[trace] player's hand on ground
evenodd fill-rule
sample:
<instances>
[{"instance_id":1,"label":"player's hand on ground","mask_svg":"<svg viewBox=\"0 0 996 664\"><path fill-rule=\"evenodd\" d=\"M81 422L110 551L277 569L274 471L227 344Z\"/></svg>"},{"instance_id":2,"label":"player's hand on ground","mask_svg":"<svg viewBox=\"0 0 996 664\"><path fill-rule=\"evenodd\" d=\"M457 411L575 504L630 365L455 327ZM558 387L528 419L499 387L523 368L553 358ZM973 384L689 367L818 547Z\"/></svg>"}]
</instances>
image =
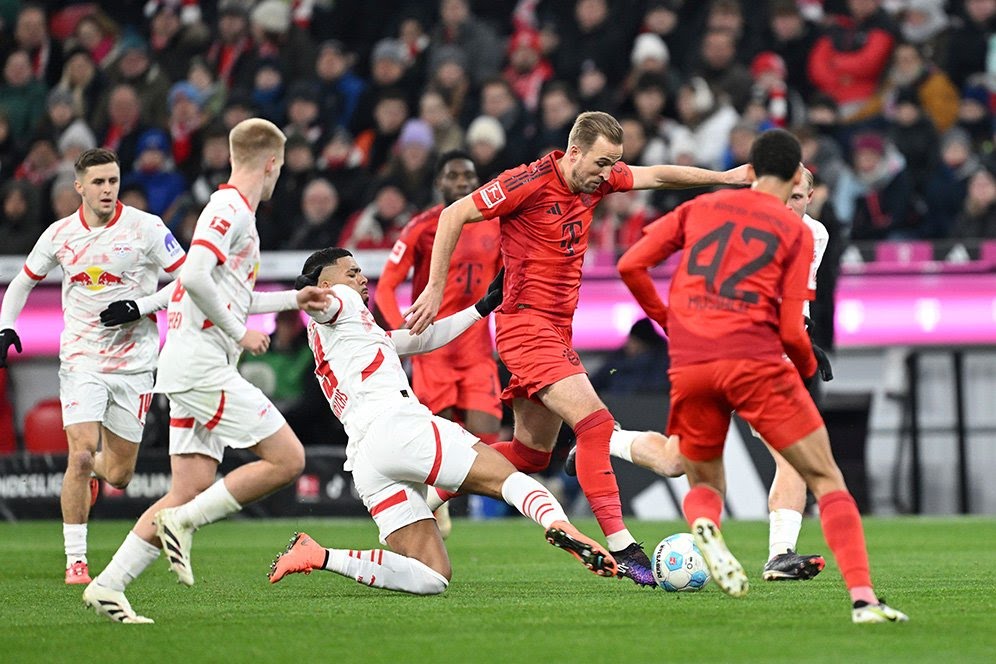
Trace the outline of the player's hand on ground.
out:
<instances>
[{"instance_id":1,"label":"player's hand on ground","mask_svg":"<svg viewBox=\"0 0 996 664\"><path fill-rule=\"evenodd\" d=\"M331 288L324 289L313 286L306 286L298 291L296 296L298 308L305 311L318 312L324 311L328 308L331 294Z\"/></svg>"},{"instance_id":2,"label":"player's hand on ground","mask_svg":"<svg viewBox=\"0 0 996 664\"><path fill-rule=\"evenodd\" d=\"M823 382L828 382L833 380L833 370L827 353L821 348L815 344L813 344L812 348L817 361L817 373Z\"/></svg>"},{"instance_id":3,"label":"player's hand on ground","mask_svg":"<svg viewBox=\"0 0 996 664\"><path fill-rule=\"evenodd\" d=\"M749 173L748 166L746 164L730 169L724 172L724 178L725 184L732 185L750 185L753 181Z\"/></svg>"},{"instance_id":4,"label":"player's hand on ground","mask_svg":"<svg viewBox=\"0 0 996 664\"><path fill-rule=\"evenodd\" d=\"M18 353L22 352L21 342L18 335L14 329L8 328L0 331L0 368L7 368L7 359L9 347L13 346Z\"/></svg>"},{"instance_id":5,"label":"player's hand on ground","mask_svg":"<svg viewBox=\"0 0 996 664\"><path fill-rule=\"evenodd\" d=\"M262 332L254 330L248 330L239 342L240 346L251 354L255 356L261 355L267 351L270 341L269 336Z\"/></svg>"},{"instance_id":6,"label":"player's hand on ground","mask_svg":"<svg viewBox=\"0 0 996 664\"><path fill-rule=\"evenodd\" d=\"M102 324L107 327L111 327L136 321L141 317L138 306L134 300L121 300L110 303L107 308L100 312L100 319Z\"/></svg>"},{"instance_id":7,"label":"player's hand on ground","mask_svg":"<svg viewBox=\"0 0 996 664\"><path fill-rule=\"evenodd\" d=\"M403 314L407 321L407 327L416 335L422 333L435 319L441 305L442 295L442 289L427 286L415 301Z\"/></svg>"},{"instance_id":8,"label":"player's hand on ground","mask_svg":"<svg viewBox=\"0 0 996 664\"><path fill-rule=\"evenodd\" d=\"M501 305L503 298L504 266L502 267L489 285L487 291L483 297L475 303L475 307L481 316L485 317L495 310Z\"/></svg>"}]
</instances>

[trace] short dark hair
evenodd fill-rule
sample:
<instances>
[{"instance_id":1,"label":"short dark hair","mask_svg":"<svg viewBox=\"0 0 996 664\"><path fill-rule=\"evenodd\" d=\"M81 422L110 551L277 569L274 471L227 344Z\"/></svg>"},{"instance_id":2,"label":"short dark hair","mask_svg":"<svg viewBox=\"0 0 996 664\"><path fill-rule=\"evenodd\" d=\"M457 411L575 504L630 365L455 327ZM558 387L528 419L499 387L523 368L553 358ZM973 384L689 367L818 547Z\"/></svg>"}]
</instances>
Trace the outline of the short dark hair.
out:
<instances>
[{"instance_id":1,"label":"short dark hair","mask_svg":"<svg viewBox=\"0 0 996 664\"><path fill-rule=\"evenodd\" d=\"M324 268L335 263L341 258L353 255L349 250L339 247L330 247L313 252L306 260L302 269L302 274L297 277L294 286L298 291L306 286L312 286L317 285L318 277Z\"/></svg>"},{"instance_id":2,"label":"short dark hair","mask_svg":"<svg viewBox=\"0 0 996 664\"><path fill-rule=\"evenodd\" d=\"M447 163L456 160L466 160L471 162L474 165L476 173L476 165L472 156L466 151L458 149L454 149L443 153L438 157L434 172L437 177L441 174Z\"/></svg>"},{"instance_id":3,"label":"short dark hair","mask_svg":"<svg viewBox=\"0 0 996 664\"><path fill-rule=\"evenodd\" d=\"M757 177L770 175L787 182L792 180L801 163L801 147L799 141L789 132L783 129L769 129L756 138L751 147L749 159Z\"/></svg>"},{"instance_id":4,"label":"short dark hair","mask_svg":"<svg viewBox=\"0 0 996 664\"><path fill-rule=\"evenodd\" d=\"M92 148L81 153L75 162L74 167L77 178L81 178L89 167L112 163L120 165L120 161L118 156L114 151L103 148Z\"/></svg>"}]
</instances>

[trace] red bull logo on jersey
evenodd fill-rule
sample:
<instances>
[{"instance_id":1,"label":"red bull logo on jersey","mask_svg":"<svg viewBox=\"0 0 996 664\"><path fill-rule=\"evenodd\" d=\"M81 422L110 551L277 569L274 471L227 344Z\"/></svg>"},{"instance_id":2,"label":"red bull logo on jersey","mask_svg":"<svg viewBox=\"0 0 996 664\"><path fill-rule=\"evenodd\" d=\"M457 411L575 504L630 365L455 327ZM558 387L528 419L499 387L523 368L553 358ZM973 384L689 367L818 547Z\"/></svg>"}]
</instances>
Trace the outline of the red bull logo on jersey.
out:
<instances>
[{"instance_id":1,"label":"red bull logo on jersey","mask_svg":"<svg viewBox=\"0 0 996 664\"><path fill-rule=\"evenodd\" d=\"M92 291L102 290L104 287L123 283L122 277L109 272L98 266L92 266L84 270L69 277L69 283L83 286Z\"/></svg>"}]
</instances>

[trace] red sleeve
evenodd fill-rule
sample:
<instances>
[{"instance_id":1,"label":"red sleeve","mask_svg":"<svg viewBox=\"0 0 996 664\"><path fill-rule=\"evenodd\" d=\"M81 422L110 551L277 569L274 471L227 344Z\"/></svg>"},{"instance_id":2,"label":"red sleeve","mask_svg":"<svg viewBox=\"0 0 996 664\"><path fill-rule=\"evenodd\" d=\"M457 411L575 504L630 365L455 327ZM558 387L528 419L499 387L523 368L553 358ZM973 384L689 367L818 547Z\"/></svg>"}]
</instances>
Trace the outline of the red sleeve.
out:
<instances>
[{"instance_id":1,"label":"red sleeve","mask_svg":"<svg viewBox=\"0 0 996 664\"><path fill-rule=\"evenodd\" d=\"M611 192L629 191L633 188L633 175L629 165L623 162L617 162L613 167L608 178L607 183Z\"/></svg>"},{"instance_id":2,"label":"red sleeve","mask_svg":"<svg viewBox=\"0 0 996 664\"><path fill-rule=\"evenodd\" d=\"M789 262L782 274L782 281L780 285L780 293L782 298L792 298L802 300L810 300L815 299L815 291L809 288L809 278L814 252L814 241L812 233L807 227L802 227L788 250Z\"/></svg>"},{"instance_id":3,"label":"red sleeve","mask_svg":"<svg viewBox=\"0 0 996 664\"><path fill-rule=\"evenodd\" d=\"M420 233L425 224L417 224L410 222L405 228L393 248L378 280L374 295L375 304L381 315L390 327L397 330L404 326L405 322L396 299L396 289L404 281L414 263L415 247Z\"/></svg>"},{"instance_id":4,"label":"red sleeve","mask_svg":"<svg viewBox=\"0 0 996 664\"><path fill-rule=\"evenodd\" d=\"M888 32L880 29L873 29L868 34L868 39L864 47L859 50L851 52L834 52L831 59L833 68L838 72L862 78L877 77L883 71L891 56L894 39Z\"/></svg>"},{"instance_id":5,"label":"red sleeve","mask_svg":"<svg viewBox=\"0 0 996 664\"><path fill-rule=\"evenodd\" d=\"M817 40L810 53L807 65L808 74L810 79L817 88L825 92L833 89L836 83L831 54L832 50L829 37L824 36Z\"/></svg>"},{"instance_id":6,"label":"red sleeve","mask_svg":"<svg viewBox=\"0 0 996 664\"><path fill-rule=\"evenodd\" d=\"M807 379L813 376L817 369L817 363L810 340L805 329L803 314L803 300L795 298L784 298L780 305L779 332L782 345L786 353L802 376Z\"/></svg>"},{"instance_id":7,"label":"red sleeve","mask_svg":"<svg viewBox=\"0 0 996 664\"><path fill-rule=\"evenodd\" d=\"M530 173L527 166L522 166L505 171L493 180L479 188L471 194L474 203L484 219L490 219L502 216L508 216L518 208L522 201L545 182L548 171Z\"/></svg>"},{"instance_id":8,"label":"red sleeve","mask_svg":"<svg viewBox=\"0 0 996 664\"><path fill-rule=\"evenodd\" d=\"M650 224L644 230L644 236L620 257L617 267L622 279L637 301L648 316L666 330L668 309L657 291L649 274L649 269L659 264L682 247L684 242L683 221L688 206L684 205Z\"/></svg>"}]
</instances>

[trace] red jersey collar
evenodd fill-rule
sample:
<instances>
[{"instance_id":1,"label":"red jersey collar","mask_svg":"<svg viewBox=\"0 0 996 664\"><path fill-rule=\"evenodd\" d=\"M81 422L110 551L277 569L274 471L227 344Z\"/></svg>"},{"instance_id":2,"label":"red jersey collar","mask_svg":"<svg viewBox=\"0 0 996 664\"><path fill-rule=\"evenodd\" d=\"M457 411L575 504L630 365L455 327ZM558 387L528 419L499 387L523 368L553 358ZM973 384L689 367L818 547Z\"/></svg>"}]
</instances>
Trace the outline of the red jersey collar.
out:
<instances>
[{"instance_id":1,"label":"red jersey collar","mask_svg":"<svg viewBox=\"0 0 996 664\"><path fill-rule=\"evenodd\" d=\"M232 185L225 183L218 185L219 190L227 189L231 189L236 191L242 199L246 205L250 212L254 211L246 198L238 188Z\"/></svg>"},{"instance_id":2,"label":"red jersey collar","mask_svg":"<svg viewBox=\"0 0 996 664\"><path fill-rule=\"evenodd\" d=\"M123 209L123 205L118 199L115 206L115 211L110 221L102 228L106 228L114 225L121 215ZM82 203L78 210L79 216L82 224L87 230L91 230L91 228L87 223L85 219L83 206Z\"/></svg>"},{"instance_id":3,"label":"red jersey collar","mask_svg":"<svg viewBox=\"0 0 996 664\"><path fill-rule=\"evenodd\" d=\"M559 160L564 156L565 152L559 150L555 150L547 154L547 157L552 161L553 169L564 188L570 191L570 189L559 166Z\"/></svg>"}]
</instances>

